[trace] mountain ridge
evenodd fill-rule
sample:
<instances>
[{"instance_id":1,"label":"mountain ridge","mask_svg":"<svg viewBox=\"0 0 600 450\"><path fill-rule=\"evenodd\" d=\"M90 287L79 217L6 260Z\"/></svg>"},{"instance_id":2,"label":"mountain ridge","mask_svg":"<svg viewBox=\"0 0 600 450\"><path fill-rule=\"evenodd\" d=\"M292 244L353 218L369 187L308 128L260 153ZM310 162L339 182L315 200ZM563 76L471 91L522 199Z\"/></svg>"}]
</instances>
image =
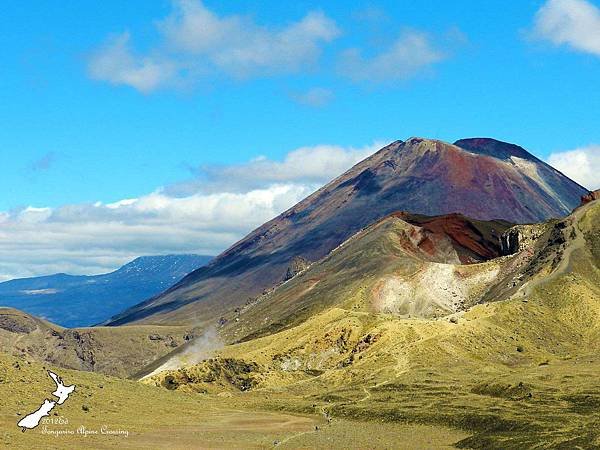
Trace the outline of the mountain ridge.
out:
<instances>
[{"instance_id":1,"label":"mountain ridge","mask_svg":"<svg viewBox=\"0 0 600 450\"><path fill-rule=\"evenodd\" d=\"M116 328L91 327L73 328L66 328L14 308L0 307L0 352L28 358L38 361L78 370L97 372L120 377L127 377L186 342L197 337L194 327L164 326L136 326Z\"/></svg>"},{"instance_id":2,"label":"mountain ridge","mask_svg":"<svg viewBox=\"0 0 600 450\"><path fill-rule=\"evenodd\" d=\"M308 261L317 261L354 233L383 217L399 210L408 210L412 213L432 216L457 213L479 220L501 219L518 223L534 222L567 215L589 191L531 155L524 159L529 153L520 147L494 140L470 139L456 141L465 146L476 146L482 154L477 154L452 144L423 138L411 138L406 141L395 141L359 163L288 210L259 227L219 255L208 265L188 275L170 289L114 317L108 324L117 325L139 321L154 323L178 323L182 321L211 322L226 310L235 308L278 282L284 277L291 260L299 256Z\"/></svg>"},{"instance_id":3,"label":"mountain ridge","mask_svg":"<svg viewBox=\"0 0 600 450\"><path fill-rule=\"evenodd\" d=\"M72 275L61 273L37 277L14 279L0 283L0 305L14 307L45 318L62 326L72 327L79 326L90 326L105 320L114 314L148 297L164 290L190 272L208 262L212 257L202 255L182 254L180 255L162 255L138 257L112 272L96 275Z\"/></svg>"}]
</instances>

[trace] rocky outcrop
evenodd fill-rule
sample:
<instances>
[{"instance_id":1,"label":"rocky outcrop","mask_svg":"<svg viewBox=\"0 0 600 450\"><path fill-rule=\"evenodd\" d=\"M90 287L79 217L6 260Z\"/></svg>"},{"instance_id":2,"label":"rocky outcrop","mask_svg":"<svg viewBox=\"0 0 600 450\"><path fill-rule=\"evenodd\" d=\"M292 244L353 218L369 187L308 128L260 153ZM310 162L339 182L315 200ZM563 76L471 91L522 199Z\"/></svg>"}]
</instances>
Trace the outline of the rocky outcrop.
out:
<instances>
[{"instance_id":1,"label":"rocky outcrop","mask_svg":"<svg viewBox=\"0 0 600 450\"><path fill-rule=\"evenodd\" d=\"M444 238L448 239L455 251L461 263L473 263L492 259L502 255L499 242L502 233L513 224L503 221L494 221L482 222L474 220L459 214L451 214L442 216L428 217L411 214L401 213L398 217L424 230L425 236L419 246L424 250L428 250L432 253L436 253L436 246L439 252L439 240Z\"/></svg>"},{"instance_id":2,"label":"rocky outcrop","mask_svg":"<svg viewBox=\"0 0 600 450\"><path fill-rule=\"evenodd\" d=\"M516 225L502 234L500 239L501 255L505 256L514 254L516 253L532 247L535 241L543 234L544 230L538 225Z\"/></svg>"},{"instance_id":3,"label":"rocky outcrop","mask_svg":"<svg viewBox=\"0 0 600 450\"><path fill-rule=\"evenodd\" d=\"M157 386L161 386L170 390L175 390L182 386L195 384L198 392L207 392L202 386L219 385L222 387L231 388L241 391L247 391L258 385L258 379L256 376L261 370L260 366L254 362L247 362L241 359L225 358L215 358L204 361L197 365L189 367L183 367L176 371L168 371L162 372L148 379L147 383L153 384Z\"/></svg>"},{"instance_id":4,"label":"rocky outcrop","mask_svg":"<svg viewBox=\"0 0 600 450\"><path fill-rule=\"evenodd\" d=\"M27 334L33 331L37 328L35 321L28 317L24 315L12 314L6 313L0 315L0 328L13 333Z\"/></svg>"},{"instance_id":5,"label":"rocky outcrop","mask_svg":"<svg viewBox=\"0 0 600 450\"><path fill-rule=\"evenodd\" d=\"M502 255L509 255L517 253L519 250L519 232L518 227L514 227L505 232L501 237L501 251Z\"/></svg>"},{"instance_id":6,"label":"rocky outcrop","mask_svg":"<svg viewBox=\"0 0 600 450\"><path fill-rule=\"evenodd\" d=\"M112 328L94 327L74 329L66 329L12 308L0 308L0 353L22 356L44 363L75 370L91 371L113 376L125 377L132 376L153 361L161 358L186 341L192 340L196 334L196 330L176 327L130 327Z\"/></svg>"},{"instance_id":7,"label":"rocky outcrop","mask_svg":"<svg viewBox=\"0 0 600 450\"><path fill-rule=\"evenodd\" d=\"M291 261L287 269L284 279L284 281L290 280L292 278L309 267L310 263L305 258L299 257L294 257Z\"/></svg>"},{"instance_id":8,"label":"rocky outcrop","mask_svg":"<svg viewBox=\"0 0 600 450\"><path fill-rule=\"evenodd\" d=\"M92 332L82 332L73 329L69 329L64 332L63 336L65 340L74 350L79 360L82 370L89 371L94 371L94 367L96 364L95 350L99 345L95 340Z\"/></svg>"},{"instance_id":9,"label":"rocky outcrop","mask_svg":"<svg viewBox=\"0 0 600 450\"><path fill-rule=\"evenodd\" d=\"M581 205L584 205L590 202L600 199L600 189L588 193L588 194L582 196L581 199Z\"/></svg>"}]
</instances>

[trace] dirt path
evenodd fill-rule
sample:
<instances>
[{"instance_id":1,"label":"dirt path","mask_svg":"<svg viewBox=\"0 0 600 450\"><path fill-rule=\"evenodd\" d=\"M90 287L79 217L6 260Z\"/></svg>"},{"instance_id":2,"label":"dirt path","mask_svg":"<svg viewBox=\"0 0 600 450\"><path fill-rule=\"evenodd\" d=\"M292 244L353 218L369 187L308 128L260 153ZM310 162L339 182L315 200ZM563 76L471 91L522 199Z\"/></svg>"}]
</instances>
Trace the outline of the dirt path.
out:
<instances>
[{"instance_id":1,"label":"dirt path","mask_svg":"<svg viewBox=\"0 0 600 450\"><path fill-rule=\"evenodd\" d=\"M361 422L342 420L338 420L315 432L298 434L279 443L276 448L322 449L377 448L400 448L408 450L439 449L448 449L455 448L453 444L469 435L468 433L443 427L423 425L413 425L393 423Z\"/></svg>"},{"instance_id":2,"label":"dirt path","mask_svg":"<svg viewBox=\"0 0 600 450\"><path fill-rule=\"evenodd\" d=\"M315 426L314 430L310 430L294 434L276 443L275 446L280 446L284 445L292 440L297 439L305 435L316 433L320 431L325 423L324 422L320 424ZM320 411L323 416L327 422L327 424L331 424L331 418L327 410L326 411L327 406L321 406Z\"/></svg>"},{"instance_id":3,"label":"dirt path","mask_svg":"<svg viewBox=\"0 0 600 450\"><path fill-rule=\"evenodd\" d=\"M546 276L539 276L528 284L525 288L525 297L529 297L537 287L547 283L556 279L556 278L569 272L571 267L571 256L575 250L585 249L585 238L579 229L578 224L583 215L587 212L588 204L576 210L573 214L574 218L572 228L576 236L570 241L568 246L564 250L560 263L553 272Z\"/></svg>"},{"instance_id":4,"label":"dirt path","mask_svg":"<svg viewBox=\"0 0 600 450\"><path fill-rule=\"evenodd\" d=\"M357 401L360 402L358 403L363 402L371 398L371 394L369 390L365 387L362 388L366 396L361 399Z\"/></svg>"}]
</instances>

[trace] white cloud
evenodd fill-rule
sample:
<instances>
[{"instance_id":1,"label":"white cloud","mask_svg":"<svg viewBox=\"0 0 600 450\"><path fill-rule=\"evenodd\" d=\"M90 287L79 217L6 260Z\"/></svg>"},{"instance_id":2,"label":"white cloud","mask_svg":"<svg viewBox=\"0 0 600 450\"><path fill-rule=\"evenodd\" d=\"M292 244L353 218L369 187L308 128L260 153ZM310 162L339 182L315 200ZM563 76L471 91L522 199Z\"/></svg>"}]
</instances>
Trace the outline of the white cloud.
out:
<instances>
[{"instance_id":1,"label":"white cloud","mask_svg":"<svg viewBox=\"0 0 600 450\"><path fill-rule=\"evenodd\" d=\"M0 212L0 280L17 277L32 276L61 272L80 274L90 274L110 271L139 255L178 253L217 254L253 229L292 206L322 185L376 150L375 145L357 149L321 145L302 148L289 152L282 161L271 161L263 157L242 165L211 167L209 177L188 183L185 192L181 189L160 189L145 196L106 203L64 205L57 208L41 208L29 207L18 211Z\"/></svg>"},{"instance_id":2,"label":"white cloud","mask_svg":"<svg viewBox=\"0 0 600 450\"><path fill-rule=\"evenodd\" d=\"M567 45L576 50L600 56L600 9L590 2L585 0L548 0L536 13L533 33L535 37L549 41L556 45Z\"/></svg>"},{"instance_id":3,"label":"white cloud","mask_svg":"<svg viewBox=\"0 0 600 450\"><path fill-rule=\"evenodd\" d=\"M323 88L316 87L308 90L304 92L298 93L292 93L291 98L297 102L303 105L315 108L323 107L330 103L333 100L334 96L333 92L331 90Z\"/></svg>"},{"instance_id":4,"label":"white cloud","mask_svg":"<svg viewBox=\"0 0 600 450\"><path fill-rule=\"evenodd\" d=\"M135 52L130 44L130 35L126 33L110 38L106 44L92 55L88 63L88 72L92 78L116 84L128 85L143 92L149 92L163 87L192 86L201 81L223 76L239 79L314 71L326 45L342 34L336 22L320 10L309 11L299 19L279 25L258 23L253 17L237 14L221 15L210 9L200 0L171 0L171 11L165 18L156 21L157 43L148 53ZM338 74L355 81L394 82L412 78L450 56L447 47L466 43L466 37L459 29L452 28L437 41L423 31L407 29L386 48L370 52L358 47L349 49L330 57L337 62ZM290 95L295 101L310 106L322 106L332 99L331 91L321 88L314 88L306 92ZM372 8L357 13L356 18L361 22L381 22L385 14Z\"/></svg>"},{"instance_id":5,"label":"white cloud","mask_svg":"<svg viewBox=\"0 0 600 450\"><path fill-rule=\"evenodd\" d=\"M321 145L299 148L288 153L282 161L274 161L264 157L259 157L247 163L227 166L203 166L198 169L196 179L173 185L168 188L168 192L174 195L186 195L190 192L201 190L205 192L223 191L244 192L250 189L255 189L265 185L281 183L293 183L316 188L324 184L375 152L386 144L379 140L370 145L358 148L329 145Z\"/></svg>"},{"instance_id":6,"label":"white cloud","mask_svg":"<svg viewBox=\"0 0 600 450\"><path fill-rule=\"evenodd\" d=\"M191 252L207 254L215 254L227 247L246 233L294 204L310 193L305 185L275 185L243 193L194 194L183 198L176 198L157 192L119 204L68 205L54 209L40 209L30 208L11 214L3 221L0 233L0 273L6 277L39 275L57 272L96 273L110 270L139 255Z\"/></svg>"},{"instance_id":7,"label":"white cloud","mask_svg":"<svg viewBox=\"0 0 600 450\"><path fill-rule=\"evenodd\" d=\"M248 17L236 15L220 17L198 0L177 0L172 2L173 9L169 17L157 22L162 42L148 55L135 54L130 48L128 32L112 38L89 59L88 70L92 78L118 84L128 85L143 92L148 92L180 81L193 82L197 78L213 72L226 74L236 78L301 71L314 64L320 55L322 45L335 39L340 33L336 23L320 11L309 12L300 20L279 28L261 26Z\"/></svg>"},{"instance_id":8,"label":"white cloud","mask_svg":"<svg viewBox=\"0 0 600 450\"><path fill-rule=\"evenodd\" d=\"M89 61L88 70L90 77L97 80L107 81L113 84L130 86L142 92L149 92L164 84L172 81L176 74L175 64L167 59L136 55L132 51L129 44L130 37L128 32L112 37L99 49L93 54Z\"/></svg>"},{"instance_id":9,"label":"white cloud","mask_svg":"<svg viewBox=\"0 0 600 450\"><path fill-rule=\"evenodd\" d=\"M302 182L325 183L346 170L358 162L369 156L384 145L380 142L376 142L371 145L359 148L348 148L339 146L323 145L308 147L302 147L288 153L282 161L274 161L264 158L259 158L246 164L226 167L216 171L219 178L234 178L238 180L259 180L263 182Z\"/></svg>"},{"instance_id":10,"label":"white cloud","mask_svg":"<svg viewBox=\"0 0 600 450\"><path fill-rule=\"evenodd\" d=\"M180 0L174 3L174 12L161 23L160 27L166 38L167 43L177 50L194 55L205 55L212 64L235 77L251 75L258 72L294 72L307 65L315 62L321 51L320 44L335 39L339 34L339 30L335 23L321 12L310 12L302 19L277 30L260 26L249 18L235 15L221 18L204 6L202 2L194 0Z\"/></svg>"},{"instance_id":11,"label":"white cloud","mask_svg":"<svg viewBox=\"0 0 600 450\"><path fill-rule=\"evenodd\" d=\"M572 179L588 189L600 189L600 145L594 145L569 151L552 153L548 158L548 163Z\"/></svg>"},{"instance_id":12,"label":"white cloud","mask_svg":"<svg viewBox=\"0 0 600 450\"><path fill-rule=\"evenodd\" d=\"M52 213L50 208L36 208L30 206L26 208L19 211L19 220L23 223L35 224L41 222L45 221Z\"/></svg>"},{"instance_id":13,"label":"white cloud","mask_svg":"<svg viewBox=\"0 0 600 450\"><path fill-rule=\"evenodd\" d=\"M371 57L365 57L360 49L355 48L347 50L343 53L339 65L340 74L356 81L373 81L377 82L388 81L399 81L408 79L415 76L425 69L445 59L445 53L436 47L428 35L420 31L408 30L395 40L389 48Z\"/></svg>"}]
</instances>

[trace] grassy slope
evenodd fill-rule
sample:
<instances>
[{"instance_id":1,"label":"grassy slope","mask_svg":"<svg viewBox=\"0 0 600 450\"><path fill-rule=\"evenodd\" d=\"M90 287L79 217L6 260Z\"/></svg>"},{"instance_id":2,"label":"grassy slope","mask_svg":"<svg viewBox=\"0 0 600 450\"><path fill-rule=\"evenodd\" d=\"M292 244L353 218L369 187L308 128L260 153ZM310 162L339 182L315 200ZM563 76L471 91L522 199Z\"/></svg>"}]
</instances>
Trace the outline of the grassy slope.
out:
<instances>
[{"instance_id":1,"label":"grassy slope","mask_svg":"<svg viewBox=\"0 0 600 450\"><path fill-rule=\"evenodd\" d=\"M0 351L18 355L28 355L38 360L68 368L92 371L116 376L127 377L146 365L169 352L186 341L185 337L195 334L191 327L162 326L129 326L114 328L103 327L66 329L11 308L0 308Z\"/></svg>"},{"instance_id":2,"label":"grassy slope","mask_svg":"<svg viewBox=\"0 0 600 450\"><path fill-rule=\"evenodd\" d=\"M496 290L496 302L477 305L458 315L458 324L439 319L404 319L388 314L373 314L362 308L352 308L361 286L335 307L323 296L324 311L290 329L224 348L215 359L199 365L157 376L147 382L185 391L233 391L246 388L257 405L267 408L306 412L322 412L333 416L371 421L418 423L452 426L473 434L458 445L474 448L588 448L600 445L600 420L596 412L600 404L600 356L596 353L600 339L600 203L587 204L562 223L549 223L533 250L505 259L522 283L508 282L510 289ZM338 288L342 293L349 286L343 285Z\"/></svg>"},{"instance_id":3,"label":"grassy slope","mask_svg":"<svg viewBox=\"0 0 600 450\"><path fill-rule=\"evenodd\" d=\"M442 264L448 262L458 262L457 250L453 248L447 236L443 234L436 235L434 252L424 252L418 243L425 235L421 229L397 217L391 216L358 233L328 255L294 278L236 311L223 316L229 321L222 331L227 341L232 342L263 336L300 323L331 307L341 307L351 311L377 312L386 309L407 315L430 317L449 314L464 306L469 306L478 301L483 292L469 292L462 301L467 304L456 308L450 306L442 299L433 299L427 293L431 286L417 286L423 273L434 273L438 267L452 267L457 275L455 281L468 280L471 274L483 273L507 262L492 262L467 266ZM394 304L390 306L378 304L374 299L390 280L403 280L420 296L414 304ZM481 229L488 224L477 222L475 226ZM506 225L498 224L500 230ZM490 230L481 232L490 235Z\"/></svg>"}]
</instances>

